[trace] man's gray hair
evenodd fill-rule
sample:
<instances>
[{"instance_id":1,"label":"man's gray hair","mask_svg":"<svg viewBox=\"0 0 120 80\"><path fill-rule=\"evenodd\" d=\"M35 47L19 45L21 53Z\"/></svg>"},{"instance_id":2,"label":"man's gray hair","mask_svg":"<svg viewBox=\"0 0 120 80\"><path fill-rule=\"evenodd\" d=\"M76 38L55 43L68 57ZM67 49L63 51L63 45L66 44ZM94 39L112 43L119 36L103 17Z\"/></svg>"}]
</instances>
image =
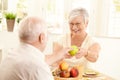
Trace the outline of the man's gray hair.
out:
<instances>
[{"instance_id":1,"label":"man's gray hair","mask_svg":"<svg viewBox=\"0 0 120 80\"><path fill-rule=\"evenodd\" d=\"M33 42L39 37L40 33L44 32L45 34L46 27L45 29L46 26L44 20L41 19L36 17L28 17L24 18L20 23L19 26L19 37L21 42L24 42L29 43Z\"/></svg>"},{"instance_id":2,"label":"man's gray hair","mask_svg":"<svg viewBox=\"0 0 120 80\"><path fill-rule=\"evenodd\" d=\"M70 13L69 16L69 20L70 20L77 16L83 16L83 18L86 22L87 19L88 21L89 15L86 9L84 8L75 8L77 9L73 9Z\"/></svg>"}]
</instances>

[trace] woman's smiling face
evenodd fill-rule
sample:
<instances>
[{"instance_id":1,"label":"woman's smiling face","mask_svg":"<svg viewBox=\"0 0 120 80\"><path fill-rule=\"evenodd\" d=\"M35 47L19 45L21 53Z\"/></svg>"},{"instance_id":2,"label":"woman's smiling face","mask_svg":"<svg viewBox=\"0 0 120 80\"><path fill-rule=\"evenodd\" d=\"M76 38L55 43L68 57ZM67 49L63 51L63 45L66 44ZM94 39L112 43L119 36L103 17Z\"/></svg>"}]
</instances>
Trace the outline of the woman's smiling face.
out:
<instances>
[{"instance_id":1,"label":"woman's smiling face","mask_svg":"<svg viewBox=\"0 0 120 80\"><path fill-rule=\"evenodd\" d=\"M79 16L81 15L75 17L71 19L70 18L69 24L71 33L74 34L78 34L86 30L87 24L87 23L83 17L84 16Z\"/></svg>"}]
</instances>

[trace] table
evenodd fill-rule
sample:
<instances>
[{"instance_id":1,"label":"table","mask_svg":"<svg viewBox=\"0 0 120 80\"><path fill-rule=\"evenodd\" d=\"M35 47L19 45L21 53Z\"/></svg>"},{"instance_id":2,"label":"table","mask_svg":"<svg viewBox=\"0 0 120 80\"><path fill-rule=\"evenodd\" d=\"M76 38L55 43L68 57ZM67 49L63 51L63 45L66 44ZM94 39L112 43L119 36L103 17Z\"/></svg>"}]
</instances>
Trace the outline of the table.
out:
<instances>
[{"instance_id":1,"label":"table","mask_svg":"<svg viewBox=\"0 0 120 80\"><path fill-rule=\"evenodd\" d=\"M115 80L115 79L109 76L99 72L91 69L90 71L92 71L96 73L97 74L84 74L82 79L76 78L65 78L55 77L57 76L53 77L56 79L54 80Z\"/></svg>"}]
</instances>

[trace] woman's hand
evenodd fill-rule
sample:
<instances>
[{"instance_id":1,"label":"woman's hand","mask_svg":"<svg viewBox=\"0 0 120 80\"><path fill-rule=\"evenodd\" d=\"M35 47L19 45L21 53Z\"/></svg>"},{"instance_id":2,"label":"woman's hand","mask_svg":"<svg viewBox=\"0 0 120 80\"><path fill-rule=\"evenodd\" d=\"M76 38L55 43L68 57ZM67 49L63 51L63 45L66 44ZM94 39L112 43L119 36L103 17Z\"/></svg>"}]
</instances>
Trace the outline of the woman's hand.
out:
<instances>
[{"instance_id":1,"label":"woman's hand","mask_svg":"<svg viewBox=\"0 0 120 80\"><path fill-rule=\"evenodd\" d=\"M86 56L85 56L87 60L91 61L92 62L96 62L98 58L99 54L99 53L101 49L100 45L97 43L92 44L88 49L88 52Z\"/></svg>"},{"instance_id":2,"label":"woman's hand","mask_svg":"<svg viewBox=\"0 0 120 80\"><path fill-rule=\"evenodd\" d=\"M79 48L79 50L77 54L75 55L76 59L78 59L86 55L87 55L87 50L83 48Z\"/></svg>"}]
</instances>

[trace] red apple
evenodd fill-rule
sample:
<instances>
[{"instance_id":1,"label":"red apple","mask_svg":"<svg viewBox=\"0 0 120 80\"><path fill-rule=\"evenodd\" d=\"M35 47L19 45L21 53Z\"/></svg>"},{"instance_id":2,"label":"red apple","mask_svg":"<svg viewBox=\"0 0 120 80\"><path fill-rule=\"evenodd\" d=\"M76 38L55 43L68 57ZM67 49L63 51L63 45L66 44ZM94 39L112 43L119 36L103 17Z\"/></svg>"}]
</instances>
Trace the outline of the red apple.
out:
<instances>
[{"instance_id":1,"label":"red apple","mask_svg":"<svg viewBox=\"0 0 120 80\"><path fill-rule=\"evenodd\" d=\"M74 67L70 69L70 76L73 77L77 77L79 73L78 69Z\"/></svg>"},{"instance_id":2,"label":"red apple","mask_svg":"<svg viewBox=\"0 0 120 80\"><path fill-rule=\"evenodd\" d=\"M60 73L60 77L62 77L66 78L70 77L70 72L66 70L65 71L61 71Z\"/></svg>"}]
</instances>

